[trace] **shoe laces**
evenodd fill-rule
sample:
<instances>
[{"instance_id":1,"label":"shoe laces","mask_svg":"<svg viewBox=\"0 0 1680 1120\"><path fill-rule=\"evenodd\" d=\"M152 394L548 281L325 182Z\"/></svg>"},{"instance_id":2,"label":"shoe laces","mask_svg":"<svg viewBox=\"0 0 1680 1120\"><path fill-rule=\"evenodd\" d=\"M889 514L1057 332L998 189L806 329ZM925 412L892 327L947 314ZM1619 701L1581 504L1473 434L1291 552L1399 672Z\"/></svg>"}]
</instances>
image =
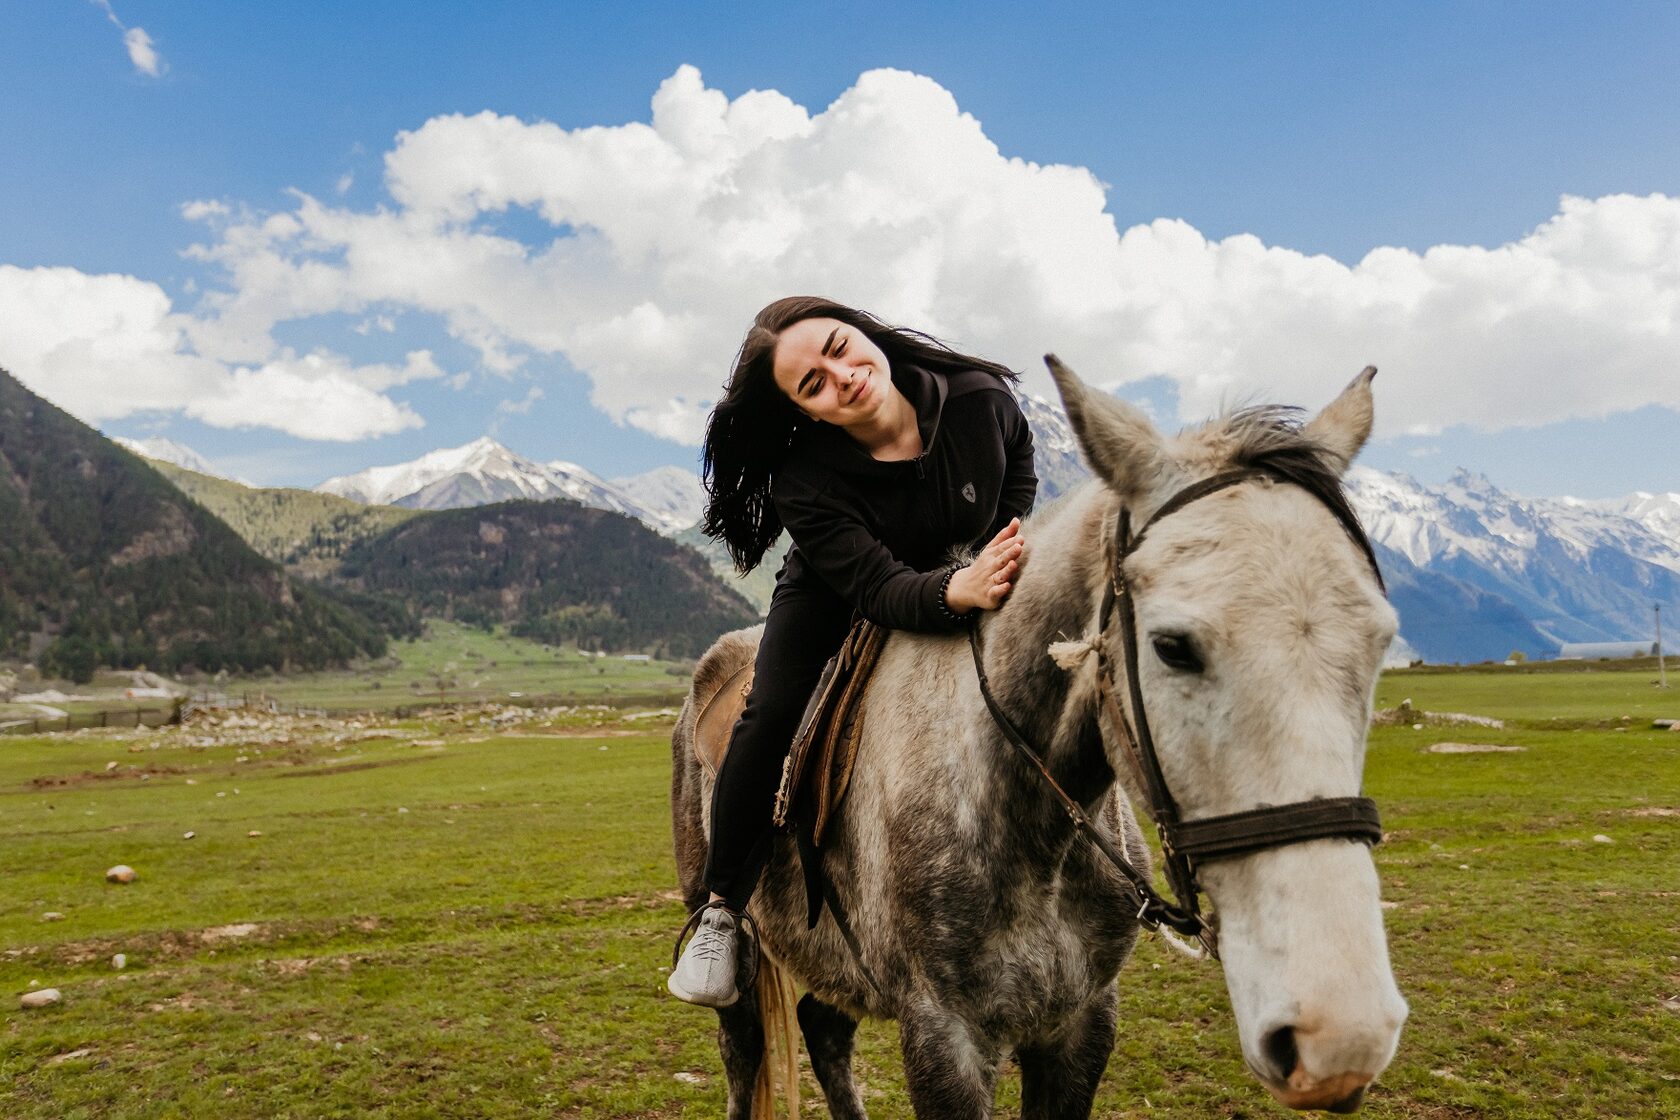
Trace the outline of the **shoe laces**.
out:
<instances>
[{"instance_id":1,"label":"shoe laces","mask_svg":"<svg viewBox=\"0 0 1680 1120\"><path fill-rule=\"evenodd\" d=\"M730 909L724 901L708 903L693 912L680 932L673 950L672 967L676 968L681 956L684 942L691 930L694 931L693 951L697 957L710 961L721 960L732 940L716 925L702 920L713 910L724 910L736 919L738 932L744 929L748 936L747 965L737 983L738 988L746 988L756 979L759 953L757 926L751 916L744 911L737 912Z\"/></svg>"}]
</instances>

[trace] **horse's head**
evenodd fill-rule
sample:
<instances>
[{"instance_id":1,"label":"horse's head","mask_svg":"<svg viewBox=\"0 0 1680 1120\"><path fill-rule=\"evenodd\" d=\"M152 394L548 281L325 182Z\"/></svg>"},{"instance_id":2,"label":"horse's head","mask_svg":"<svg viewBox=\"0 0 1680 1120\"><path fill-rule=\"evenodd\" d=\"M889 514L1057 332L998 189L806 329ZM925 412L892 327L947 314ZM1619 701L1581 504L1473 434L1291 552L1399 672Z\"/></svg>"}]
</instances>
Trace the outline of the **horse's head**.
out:
<instances>
[{"instance_id":1,"label":"horse's head","mask_svg":"<svg viewBox=\"0 0 1680 1120\"><path fill-rule=\"evenodd\" d=\"M1049 361L1085 457L1137 529L1189 484L1235 468L1276 466L1302 485L1252 481L1217 491L1174 510L1152 525L1123 567L1136 618L1139 686L1164 777L1184 821L1316 799L1359 795L1374 682L1398 624L1368 560L1332 509L1341 498L1339 478L1371 432L1370 369L1304 427L1290 424L1287 410L1248 409L1173 438L1161 435L1138 409L1087 387L1053 358ZM1351 1111L1392 1057L1407 1010L1390 971L1373 860L1365 844L1337 838L1311 840L1201 864L1196 872L1215 908L1224 968L1246 1063L1274 1095L1292 1107ZM1113 734L1107 745L1116 774L1132 772ZM1106 636L1111 663L1123 664L1117 624Z\"/></svg>"}]
</instances>

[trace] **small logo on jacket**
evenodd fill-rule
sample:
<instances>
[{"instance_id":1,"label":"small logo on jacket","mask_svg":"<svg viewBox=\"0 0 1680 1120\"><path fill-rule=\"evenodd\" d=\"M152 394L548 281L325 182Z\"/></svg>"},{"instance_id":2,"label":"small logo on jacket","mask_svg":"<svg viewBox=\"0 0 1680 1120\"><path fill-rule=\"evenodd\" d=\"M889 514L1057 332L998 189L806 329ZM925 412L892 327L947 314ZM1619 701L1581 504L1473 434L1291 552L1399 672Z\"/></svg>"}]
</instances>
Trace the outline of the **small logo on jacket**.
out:
<instances>
[{"instance_id":1,"label":"small logo on jacket","mask_svg":"<svg viewBox=\"0 0 1680 1120\"><path fill-rule=\"evenodd\" d=\"M973 482L967 482L961 490L962 497L969 502L974 503L977 499L977 495Z\"/></svg>"}]
</instances>

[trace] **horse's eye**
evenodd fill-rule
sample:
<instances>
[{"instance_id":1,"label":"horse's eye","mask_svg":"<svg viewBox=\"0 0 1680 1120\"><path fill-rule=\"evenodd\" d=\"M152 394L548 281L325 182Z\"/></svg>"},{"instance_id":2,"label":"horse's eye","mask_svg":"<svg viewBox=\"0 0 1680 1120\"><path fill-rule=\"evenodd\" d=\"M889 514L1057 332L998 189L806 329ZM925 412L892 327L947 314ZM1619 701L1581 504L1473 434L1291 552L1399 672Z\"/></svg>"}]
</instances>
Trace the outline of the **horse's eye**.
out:
<instances>
[{"instance_id":1,"label":"horse's eye","mask_svg":"<svg viewBox=\"0 0 1680 1120\"><path fill-rule=\"evenodd\" d=\"M1200 673L1204 667L1202 661L1189 637L1182 634L1157 634L1152 637L1152 645L1155 652L1162 662L1172 668L1187 672Z\"/></svg>"}]
</instances>

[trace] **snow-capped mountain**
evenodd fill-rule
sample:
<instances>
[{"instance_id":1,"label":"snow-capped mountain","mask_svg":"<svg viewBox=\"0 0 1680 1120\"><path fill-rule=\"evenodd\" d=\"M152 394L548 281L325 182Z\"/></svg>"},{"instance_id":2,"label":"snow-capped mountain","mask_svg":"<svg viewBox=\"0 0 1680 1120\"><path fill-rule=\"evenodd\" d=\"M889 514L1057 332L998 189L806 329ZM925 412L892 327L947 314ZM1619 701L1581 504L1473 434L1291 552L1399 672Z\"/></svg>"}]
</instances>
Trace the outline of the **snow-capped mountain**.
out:
<instances>
[{"instance_id":1,"label":"snow-capped mountain","mask_svg":"<svg viewBox=\"0 0 1680 1120\"><path fill-rule=\"evenodd\" d=\"M611 480L610 484L649 514L662 520L671 532L679 532L698 522L704 510L706 495L700 478L693 471L674 466L665 466L637 475Z\"/></svg>"},{"instance_id":2,"label":"snow-capped mountain","mask_svg":"<svg viewBox=\"0 0 1680 1120\"><path fill-rule=\"evenodd\" d=\"M1658 536L1680 546L1680 493L1673 492L1656 494L1641 491L1624 498L1615 499L1580 501L1573 499L1562 500L1633 519Z\"/></svg>"},{"instance_id":3,"label":"snow-capped mountain","mask_svg":"<svg viewBox=\"0 0 1680 1120\"><path fill-rule=\"evenodd\" d=\"M198 473L245 483L224 473L193 449L170 439L161 437L139 440L116 436L112 440L133 453L155 460L170 463Z\"/></svg>"},{"instance_id":4,"label":"snow-capped mountain","mask_svg":"<svg viewBox=\"0 0 1680 1120\"><path fill-rule=\"evenodd\" d=\"M1485 477L1460 470L1443 486L1427 487L1408 477L1355 466L1347 476L1351 496L1392 578L1399 577L1395 598L1407 639L1431 660L1476 660L1502 656L1514 647L1534 656L1552 656L1561 642L1634 639L1651 635L1653 602L1680 602L1680 534L1662 531L1623 512L1638 501L1588 502L1570 498L1520 498L1501 490Z\"/></svg>"},{"instance_id":5,"label":"snow-capped mountain","mask_svg":"<svg viewBox=\"0 0 1680 1120\"><path fill-rule=\"evenodd\" d=\"M520 456L487 436L460 447L433 451L411 462L379 467L325 481L314 489L369 504L387 504L419 509L459 508L519 499L544 500L561 498L633 517L664 533L675 533L692 522L677 523L677 515L663 505L649 505L577 464L561 460L543 463Z\"/></svg>"},{"instance_id":6,"label":"snow-capped mountain","mask_svg":"<svg viewBox=\"0 0 1680 1120\"><path fill-rule=\"evenodd\" d=\"M1027 419L1034 438L1034 468L1039 481L1038 503L1042 504L1068 491L1090 476L1079 451L1075 436L1063 410L1059 405L1017 389L1015 394L1023 414Z\"/></svg>"}]
</instances>

